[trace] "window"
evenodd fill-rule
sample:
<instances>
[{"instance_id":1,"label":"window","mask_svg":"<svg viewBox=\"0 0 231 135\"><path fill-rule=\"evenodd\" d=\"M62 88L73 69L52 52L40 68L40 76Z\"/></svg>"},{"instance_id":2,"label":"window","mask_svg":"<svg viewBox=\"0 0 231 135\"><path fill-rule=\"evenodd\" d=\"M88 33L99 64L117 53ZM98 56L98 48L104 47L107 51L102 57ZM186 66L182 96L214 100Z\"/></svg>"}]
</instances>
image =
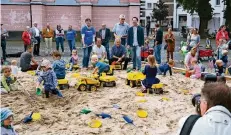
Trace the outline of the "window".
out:
<instances>
[{"instance_id":1,"label":"window","mask_svg":"<svg viewBox=\"0 0 231 135\"><path fill-rule=\"evenodd\" d=\"M147 8L152 8L152 3L147 3Z\"/></svg>"},{"instance_id":2,"label":"window","mask_svg":"<svg viewBox=\"0 0 231 135\"><path fill-rule=\"evenodd\" d=\"M216 1L216 5L220 5L220 0L214 0Z\"/></svg>"},{"instance_id":3,"label":"window","mask_svg":"<svg viewBox=\"0 0 231 135\"><path fill-rule=\"evenodd\" d=\"M157 8L157 4L155 3L153 3L153 8Z\"/></svg>"}]
</instances>

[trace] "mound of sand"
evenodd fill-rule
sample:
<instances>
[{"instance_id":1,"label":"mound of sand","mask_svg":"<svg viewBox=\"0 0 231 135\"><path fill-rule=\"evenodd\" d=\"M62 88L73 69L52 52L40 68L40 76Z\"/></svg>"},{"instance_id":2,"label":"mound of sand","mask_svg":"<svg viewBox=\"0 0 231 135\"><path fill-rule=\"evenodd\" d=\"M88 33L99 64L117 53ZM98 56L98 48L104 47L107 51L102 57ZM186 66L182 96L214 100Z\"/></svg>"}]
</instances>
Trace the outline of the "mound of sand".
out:
<instances>
[{"instance_id":1,"label":"mound of sand","mask_svg":"<svg viewBox=\"0 0 231 135\"><path fill-rule=\"evenodd\" d=\"M172 76L165 76L167 77L157 76L160 78L161 82L165 84L164 90L170 91L169 93L164 95L159 95L147 94L143 97L137 97L134 93L140 90L140 88L131 88L125 84L126 72L124 71L115 71L115 74L118 78L116 87L109 87L99 88L97 92L88 92L90 91L81 92L73 88L62 91L65 98L57 98L57 96L52 96L48 99L35 95L35 82L36 78L25 73L20 73L18 77L23 86L19 86L20 91L14 91L7 95L2 95L1 100L1 107L10 107L14 113L14 125L19 134L28 135L41 135L78 134L82 135L89 134L94 134L107 135L111 134L116 135L135 135L133 134L141 135L146 134L151 135L167 135L176 134L178 127L178 122L181 117L194 113L194 108L191 104L191 94L184 95L181 90L190 90L190 93L195 93L200 92L201 87L203 86L203 82L199 80L194 80L187 78L179 74L175 74ZM21 121L25 116L33 112L41 112L42 118L40 121L25 124ZM102 121L102 127L94 129L87 126L92 119L98 119ZM140 118L135 114L139 107L148 112L148 118ZM102 113L102 112L110 114L113 118L109 119L102 119L95 116L95 113ZM127 115L134 120L134 125L126 124L122 117L123 114ZM84 107L94 111L88 114L80 114L80 112ZM137 101L145 98L148 102L141 103ZM113 104L119 105L122 109L113 108ZM164 97L171 99L168 101L160 100Z\"/></svg>"}]
</instances>

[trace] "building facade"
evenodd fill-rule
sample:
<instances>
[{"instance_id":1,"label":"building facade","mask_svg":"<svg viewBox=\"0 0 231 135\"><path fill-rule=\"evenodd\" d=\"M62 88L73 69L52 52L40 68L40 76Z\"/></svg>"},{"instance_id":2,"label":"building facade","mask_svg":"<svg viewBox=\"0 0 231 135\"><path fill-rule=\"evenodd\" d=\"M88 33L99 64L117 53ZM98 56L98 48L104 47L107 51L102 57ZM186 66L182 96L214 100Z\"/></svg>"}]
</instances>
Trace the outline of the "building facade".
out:
<instances>
[{"instance_id":1,"label":"building facade","mask_svg":"<svg viewBox=\"0 0 231 135\"><path fill-rule=\"evenodd\" d=\"M132 24L131 18L135 16L139 18L140 16L140 0L1 0L1 23L3 23L5 28L10 31L23 31L26 26L31 26L32 22L37 22L40 28L44 28L48 22L52 28L56 28L56 25L61 24L65 31L67 30L69 25L72 25L75 30L80 30L81 26L85 24L85 19L90 18L94 27L98 30L101 28L101 24L104 23L110 28L112 29L115 23L119 21L119 14L126 14L126 23Z\"/></svg>"},{"instance_id":2,"label":"building facade","mask_svg":"<svg viewBox=\"0 0 231 135\"><path fill-rule=\"evenodd\" d=\"M173 16L174 23L173 25L174 29L179 30L183 27L182 26L192 27L199 28L199 17L197 13L195 13L192 15L188 13L180 6L178 4L176 1L177 0L174 0L174 18ZM213 12L213 16L211 20L208 23L208 25L209 33L213 33L216 30L222 25L225 23L224 20L223 15L224 17L223 9L224 11L224 4L222 0L211 0L210 2L212 6L212 8L214 8Z\"/></svg>"}]
</instances>

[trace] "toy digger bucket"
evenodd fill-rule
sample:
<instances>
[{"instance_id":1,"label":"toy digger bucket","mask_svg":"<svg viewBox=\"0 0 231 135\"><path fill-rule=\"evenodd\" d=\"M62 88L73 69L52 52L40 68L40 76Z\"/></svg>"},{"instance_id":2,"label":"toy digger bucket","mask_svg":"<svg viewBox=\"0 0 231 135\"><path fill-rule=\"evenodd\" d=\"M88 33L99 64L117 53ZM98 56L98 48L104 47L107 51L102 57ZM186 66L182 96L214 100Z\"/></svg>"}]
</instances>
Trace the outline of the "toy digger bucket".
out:
<instances>
[{"instance_id":1,"label":"toy digger bucket","mask_svg":"<svg viewBox=\"0 0 231 135\"><path fill-rule=\"evenodd\" d=\"M136 92L136 96L144 96L144 93L140 92Z\"/></svg>"},{"instance_id":2,"label":"toy digger bucket","mask_svg":"<svg viewBox=\"0 0 231 135\"><path fill-rule=\"evenodd\" d=\"M158 88L163 88L163 84L161 83L157 84L153 84L152 87L153 88L160 89Z\"/></svg>"},{"instance_id":3,"label":"toy digger bucket","mask_svg":"<svg viewBox=\"0 0 231 135\"><path fill-rule=\"evenodd\" d=\"M92 121L88 123L88 126L92 128L98 128L102 126L102 122L98 120L92 120Z\"/></svg>"},{"instance_id":4,"label":"toy digger bucket","mask_svg":"<svg viewBox=\"0 0 231 135\"><path fill-rule=\"evenodd\" d=\"M136 112L138 117L141 118L146 118L148 115L147 111L140 109L138 109L137 112Z\"/></svg>"},{"instance_id":5,"label":"toy digger bucket","mask_svg":"<svg viewBox=\"0 0 231 135\"><path fill-rule=\"evenodd\" d=\"M36 72L32 70L33 71L27 71L27 73L33 76L37 75L36 74Z\"/></svg>"},{"instance_id":6,"label":"toy digger bucket","mask_svg":"<svg viewBox=\"0 0 231 135\"><path fill-rule=\"evenodd\" d=\"M42 96L42 90L40 88L36 88L36 95L40 96L41 94Z\"/></svg>"}]
</instances>

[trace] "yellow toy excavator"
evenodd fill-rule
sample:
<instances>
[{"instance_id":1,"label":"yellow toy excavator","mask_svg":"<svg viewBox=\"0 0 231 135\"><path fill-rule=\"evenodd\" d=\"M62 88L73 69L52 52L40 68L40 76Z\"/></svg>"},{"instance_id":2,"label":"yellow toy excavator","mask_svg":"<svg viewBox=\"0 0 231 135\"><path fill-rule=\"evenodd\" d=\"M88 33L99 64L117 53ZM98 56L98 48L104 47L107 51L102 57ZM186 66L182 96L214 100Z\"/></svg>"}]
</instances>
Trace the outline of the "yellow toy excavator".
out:
<instances>
[{"instance_id":1,"label":"yellow toy excavator","mask_svg":"<svg viewBox=\"0 0 231 135\"><path fill-rule=\"evenodd\" d=\"M132 86L132 88L136 86L141 86L141 81L145 79L146 76L141 72L137 71L132 71L128 73L127 74L127 78L125 83L127 84L125 85L130 85L131 88Z\"/></svg>"}]
</instances>

